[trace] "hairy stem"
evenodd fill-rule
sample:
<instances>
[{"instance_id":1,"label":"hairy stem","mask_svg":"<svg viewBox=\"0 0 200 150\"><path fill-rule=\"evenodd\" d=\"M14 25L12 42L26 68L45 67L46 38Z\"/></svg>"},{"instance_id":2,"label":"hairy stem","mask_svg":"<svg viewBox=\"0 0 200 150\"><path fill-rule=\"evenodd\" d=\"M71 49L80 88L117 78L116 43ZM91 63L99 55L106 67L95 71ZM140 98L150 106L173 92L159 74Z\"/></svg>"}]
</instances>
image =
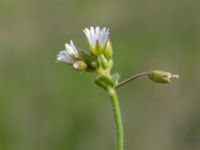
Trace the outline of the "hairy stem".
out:
<instances>
[{"instance_id":1,"label":"hairy stem","mask_svg":"<svg viewBox=\"0 0 200 150\"><path fill-rule=\"evenodd\" d=\"M109 88L108 91L111 101L113 112L114 120L116 131L116 137L117 150L123 150L123 142L124 144L123 137L123 128L121 116L120 109L117 96L116 92L114 88Z\"/></svg>"}]
</instances>

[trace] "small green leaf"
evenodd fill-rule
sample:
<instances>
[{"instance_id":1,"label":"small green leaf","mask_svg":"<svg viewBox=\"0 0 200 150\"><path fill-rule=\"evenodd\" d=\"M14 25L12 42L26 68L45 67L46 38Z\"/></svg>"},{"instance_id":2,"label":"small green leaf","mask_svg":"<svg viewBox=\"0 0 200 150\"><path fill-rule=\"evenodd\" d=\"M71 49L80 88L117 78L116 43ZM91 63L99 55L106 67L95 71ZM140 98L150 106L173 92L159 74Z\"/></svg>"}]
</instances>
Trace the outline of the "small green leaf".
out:
<instances>
[{"instance_id":1,"label":"small green leaf","mask_svg":"<svg viewBox=\"0 0 200 150\"><path fill-rule=\"evenodd\" d=\"M96 84L101 87L105 89L106 89L111 86L112 87L114 87L114 82L113 84L112 80L111 80L106 76L102 75L98 77L97 78L95 81Z\"/></svg>"},{"instance_id":2,"label":"small green leaf","mask_svg":"<svg viewBox=\"0 0 200 150\"><path fill-rule=\"evenodd\" d=\"M120 77L119 73L116 73L112 74L112 81L114 84L115 87L117 85L120 78Z\"/></svg>"}]
</instances>

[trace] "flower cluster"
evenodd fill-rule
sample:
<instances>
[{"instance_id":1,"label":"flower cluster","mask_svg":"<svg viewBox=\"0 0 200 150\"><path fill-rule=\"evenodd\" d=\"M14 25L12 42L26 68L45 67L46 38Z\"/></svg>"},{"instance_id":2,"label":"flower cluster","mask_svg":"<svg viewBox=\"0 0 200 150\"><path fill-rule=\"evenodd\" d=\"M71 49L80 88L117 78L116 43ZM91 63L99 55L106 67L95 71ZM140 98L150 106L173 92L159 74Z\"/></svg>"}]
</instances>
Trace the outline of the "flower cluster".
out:
<instances>
[{"instance_id":1,"label":"flower cluster","mask_svg":"<svg viewBox=\"0 0 200 150\"><path fill-rule=\"evenodd\" d=\"M112 76L110 72L113 64L113 52L111 43L109 39L109 32L108 28L101 28L97 26L98 27L94 27L86 28L83 31L86 37L89 44L89 46L88 50L78 49L77 49L72 40L68 43L65 44L65 50L59 52L57 56L57 62L62 62L67 64L72 65L73 68L78 71L82 71L93 72L97 74L96 78L95 83L102 87L106 89L108 89L108 87L115 87L118 82L119 76L118 74L113 74Z\"/></svg>"},{"instance_id":2,"label":"flower cluster","mask_svg":"<svg viewBox=\"0 0 200 150\"><path fill-rule=\"evenodd\" d=\"M69 44L67 42L65 45L65 50L59 52L57 56L57 62L61 62L72 65L74 69L81 71L85 70L86 71L97 70L100 66L99 57L101 56L102 61L102 65L107 66L105 65L109 66L109 62L107 61L111 60L112 56L112 48L111 44L109 40L109 30L105 27L101 29L100 27L91 27L89 28L85 28L83 31L88 41L89 45L89 49L88 51L82 50L78 50L74 44L72 40L71 40Z\"/></svg>"},{"instance_id":3,"label":"flower cluster","mask_svg":"<svg viewBox=\"0 0 200 150\"><path fill-rule=\"evenodd\" d=\"M123 82L118 85L119 75L118 73L112 74L111 75L111 71L113 64L113 52L111 43L109 39L109 32L108 28L101 28L97 26L98 27L94 27L86 28L83 31L86 37L89 44L89 46L88 50L78 49L75 45L72 40L70 42L65 44L65 50L59 52L57 56L57 62L62 62L71 65L75 70L80 71L84 71L96 73L97 77L96 75L95 83L101 87L102 87L107 90L111 87L118 87L125 84ZM179 76L177 75L173 75L170 73L162 71L150 71L152 72L145 73L144 76L147 77L147 76L153 81L160 83L170 83L172 78L176 78ZM134 77L127 81L132 81L132 79L135 79L135 75Z\"/></svg>"}]
</instances>

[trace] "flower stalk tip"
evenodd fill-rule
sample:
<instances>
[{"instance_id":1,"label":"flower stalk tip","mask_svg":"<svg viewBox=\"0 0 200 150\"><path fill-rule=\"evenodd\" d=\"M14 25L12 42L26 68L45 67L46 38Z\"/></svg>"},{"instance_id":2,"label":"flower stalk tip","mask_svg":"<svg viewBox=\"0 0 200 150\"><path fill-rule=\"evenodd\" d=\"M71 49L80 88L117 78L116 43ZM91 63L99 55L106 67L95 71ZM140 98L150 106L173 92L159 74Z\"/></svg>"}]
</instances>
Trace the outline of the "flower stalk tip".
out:
<instances>
[{"instance_id":1,"label":"flower stalk tip","mask_svg":"<svg viewBox=\"0 0 200 150\"><path fill-rule=\"evenodd\" d=\"M147 74L149 78L150 79L155 82L160 83L170 83L172 82L172 78L179 78L179 75L177 74L171 74L173 73L157 70L156 71L152 71Z\"/></svg>"}]
</instances>

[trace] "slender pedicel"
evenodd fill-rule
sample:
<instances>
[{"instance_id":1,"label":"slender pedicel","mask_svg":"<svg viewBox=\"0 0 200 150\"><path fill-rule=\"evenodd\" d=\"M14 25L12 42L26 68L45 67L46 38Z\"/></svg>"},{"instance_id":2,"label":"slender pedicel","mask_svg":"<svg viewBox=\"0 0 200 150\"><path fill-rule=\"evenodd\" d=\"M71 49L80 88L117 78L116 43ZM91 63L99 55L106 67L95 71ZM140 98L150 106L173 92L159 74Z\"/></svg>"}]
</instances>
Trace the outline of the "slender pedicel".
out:
<instances>
[{"instance_id":1,"label":"slender pedicel","mask_svg":"<svg viewBox=\"0 0 200 150\"><path fill-rule=\"evenodd\" d=\"M116 89L134 80L138 78L144 77L148 77L148 73L147 72L143 72L138 74L137 74L121 82L115 87Z\"/></svg>"}]
</instances>

